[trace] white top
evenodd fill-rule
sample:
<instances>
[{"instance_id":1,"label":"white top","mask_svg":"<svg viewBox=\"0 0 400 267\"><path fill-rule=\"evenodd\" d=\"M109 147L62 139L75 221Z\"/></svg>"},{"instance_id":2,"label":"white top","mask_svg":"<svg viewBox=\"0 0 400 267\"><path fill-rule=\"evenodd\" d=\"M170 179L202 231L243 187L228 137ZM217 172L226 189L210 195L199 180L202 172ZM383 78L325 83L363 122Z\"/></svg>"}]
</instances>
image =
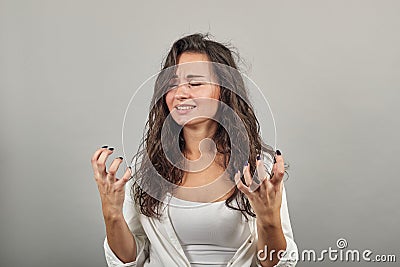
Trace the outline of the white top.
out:
<instances>
[{"instance_id":1,"label":"white top","mask_svg":"<svg viewBox=\"0 0 400 267\"><path fill-rule=\"evenodd\" d=\"M163 205L163 211L161 220L147 217L139 212L139 208L133 201L129 193L133 182L131 179L126 185L126 194L123 209L124 217L135 239L137 247L137 256L136 261L123 264L108 246L107 237L104 241L104 248L106 260L109 267L159 267L163 266L172 267L190 267L190 263L179 241L170 219L169 213L170 209L169 205ZM233 256L226 265L230 267L248 267L261 266L256 260L257 227L255 217L247 216L249 219L248 224L251 234L240 246ZM281 220L283 232L287 243L285 257L281 258L276 267L291 267L296 265L298 254L297 246L293 239L293 235L288 212L285 189L283 189L281 212Z\"/></svg>"},{"instance_id":2,"label":"white top","mask_svg":"<svg viewBox=\"0 0 400 267\"><path fill-rule=\"evenodd\" d=\"M185 254L189 261L192 267L200 267L205 266L222 267L226 266L235 253L244 241L249 238L251 234L249 226L241 212L227 207L223 201L208 203L194 202L180 199L172 196L169 203L169 214L171 222ZM235 201L230 204L234 205Z\"/></svg>"}]
</instances>

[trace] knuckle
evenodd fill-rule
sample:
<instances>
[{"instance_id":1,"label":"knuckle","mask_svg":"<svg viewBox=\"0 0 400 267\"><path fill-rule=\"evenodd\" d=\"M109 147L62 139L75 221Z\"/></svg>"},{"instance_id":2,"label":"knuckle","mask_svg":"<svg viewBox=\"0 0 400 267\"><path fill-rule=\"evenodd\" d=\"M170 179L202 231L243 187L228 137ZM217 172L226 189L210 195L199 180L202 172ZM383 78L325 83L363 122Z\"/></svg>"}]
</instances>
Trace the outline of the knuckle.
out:
<instances>
[{"instance_id":1,"label":"knuckle","mask_svg":"<svg viewBox=\"0 0 400 267\"><path fill-rule=\"evenodd\" d=\"M245 186L241 181L238 185L238 188L243 191L244 189L245 191Z\"/></svg>"},{"instance_id":2,"label":"knuckle","mask_svg":"<svg viewBox=\"0 0 400 267\"><path fill-rule=\"evenodd\" d=\"M116 187L115 187L113 191L115 192L113 193L120 193L124 191L124 187L122 186L118 186Z\"/></svg>"},{"instance_id":3,"label":"knuckle","mask_svg":"<svg viewBox=\"0 0 400 267\"><path fill-rule=\"evenodd\" d=\"M105 167L105 163L103 162L97 162L97 166L103 168L101 167Z\"/></svg>"}]
</instances>

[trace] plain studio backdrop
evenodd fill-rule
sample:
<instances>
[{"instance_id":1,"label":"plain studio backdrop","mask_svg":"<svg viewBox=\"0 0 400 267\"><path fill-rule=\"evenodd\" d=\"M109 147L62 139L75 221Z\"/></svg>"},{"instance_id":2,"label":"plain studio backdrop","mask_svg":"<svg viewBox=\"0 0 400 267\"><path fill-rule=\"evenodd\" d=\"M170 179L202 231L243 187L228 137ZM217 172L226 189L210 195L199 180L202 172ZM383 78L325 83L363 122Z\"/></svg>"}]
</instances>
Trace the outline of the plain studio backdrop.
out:
<instances>
[{"instance_id":1,"label":"plain studio backdrop","mask_svg":"<svg viewBox=\"0 0 400 267\"><path fill-rule=\"evenodd\" d=\"M370 250L377 254L396 254L399 262L400 211L399 176L400 52L400 1L373 1L335 0L233 2L229 1L149 1L145 3L132 1L4 1L0 2L0 19L1 157L0 266L106 266L102 248L105 232L99 195L93 177L90 159L95 150L105 143L117 149L111 158L122 155L121 127L128 100L144 80L158 71L161 63L173 41L189 33L210 31L217 41L230 42L236 46L245 63L240 66L261 88L269 100L277 123L278 147L290 164L290 177L286 184L292 227L299 250L314 249L317 253L330 247L335 250L338 238L346 238L349 249ZM297 266L363 266L367 263L332 262L328 259L319 263L300 262ZM137 131L130 139L139 142L145 118L139 116L130 124L137 125ZM149 103L141 103L144 110ZM366 265L380 266L377 262ZM398 266L394 263L381 266Z\"/></svg>"}]
</instances>

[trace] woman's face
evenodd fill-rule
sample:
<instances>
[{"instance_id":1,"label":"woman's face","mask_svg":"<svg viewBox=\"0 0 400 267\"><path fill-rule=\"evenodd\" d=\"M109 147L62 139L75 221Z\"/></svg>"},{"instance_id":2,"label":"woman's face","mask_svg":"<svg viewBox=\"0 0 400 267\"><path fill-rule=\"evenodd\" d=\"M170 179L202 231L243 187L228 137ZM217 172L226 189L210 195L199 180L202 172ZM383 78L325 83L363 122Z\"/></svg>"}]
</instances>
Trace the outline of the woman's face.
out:
<instances>
[{"instance_id":1,"label":"woman's face","mask_svg":"<svg viewBox=\"0 0 400 267\"><path fill-rule=\"evenodd\" d=\"M207 56L199 53L188 53L186 52L181 54L178 61L178 65L175 76L170 80L169 89L165 97L166 102L172 117L180 125L191 126L208 121L215 116L218 109L218 104L220 96L220 89L212 72L212 65Z\"/></svg>"}]
</instances>

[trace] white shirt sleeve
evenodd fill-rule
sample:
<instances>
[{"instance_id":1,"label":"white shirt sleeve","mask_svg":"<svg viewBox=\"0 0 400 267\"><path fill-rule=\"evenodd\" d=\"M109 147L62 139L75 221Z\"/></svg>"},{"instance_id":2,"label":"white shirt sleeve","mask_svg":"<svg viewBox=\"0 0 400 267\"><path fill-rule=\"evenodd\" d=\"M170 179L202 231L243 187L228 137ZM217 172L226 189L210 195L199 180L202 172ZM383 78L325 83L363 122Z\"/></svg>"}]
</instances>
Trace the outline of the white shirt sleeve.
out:
<instances>
[{"instance_id":1,"label":"white shirt sleeve","mask_svg":"<svg viewBox=\"0 0 400 267\"><path fill-rule=\"evenodd\" d=\"M105 256L108 267L135 267L137 266L136 261L125 263L121 262L118 258L113 252L109 246L107 240L107 236L104 241L104 246Z\"/></svg>"},{"instance_id":2,"label":"white shirt sleeve","mask_svg":"<svg viewBox=\"0 0 400 267\"><path fill-rule=\"evenodd\" d=\"M131 197L130 193L132 184L131 180L125 185L125 199L123 205L123 212L124 218L129 228L132 233L136 243L137 253L136 260L132 262L127 263L123 263L113 252L109 246L106 237L104 241L104 248L105 256L108 267L134 267L139 266L138 262L143 262L148 255L149 241L140 221L139 213L135 204Z\"/></svg>"},{"instance_id":3,"label":"white shirt sleeve","mask_svg":"<svg viewBox=\"0 0 400 267\"><path fill-rule=\"evenodd\" d=\"M278 263L274 266L279 267L291 267L295 266L298 260L298 249L296 244L294 240L288 209L285 186L283 188L282 200L281 211L281 222L283 231L287 244L285 252Z\"/></svg>"}]
</instances>

